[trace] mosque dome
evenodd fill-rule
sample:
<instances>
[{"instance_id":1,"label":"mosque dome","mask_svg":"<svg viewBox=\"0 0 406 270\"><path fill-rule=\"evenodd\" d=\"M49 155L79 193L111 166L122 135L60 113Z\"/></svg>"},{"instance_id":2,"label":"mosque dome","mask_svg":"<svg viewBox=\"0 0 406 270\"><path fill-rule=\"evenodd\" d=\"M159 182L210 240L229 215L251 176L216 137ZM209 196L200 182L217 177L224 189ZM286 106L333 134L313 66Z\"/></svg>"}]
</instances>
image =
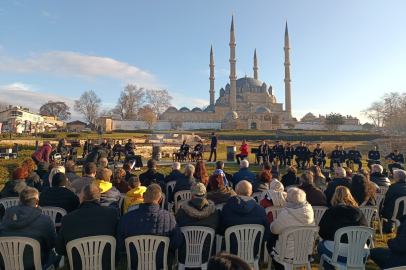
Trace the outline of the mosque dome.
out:
<instances>
[{"instance_id":1,"label":"mosque dome","mask_svg":"<svg viewBox=\"0 0 406 270\"><path fill-rule=\"evenodd\" d=\"M229 111L228 113L227 111L226 118L229 119L237 119L238 117L238 116L237 112L233 111Z\"/></svg>"},{"instance_id":2,"label":"mosque dome","mask_svg":"<svg viewBox=\"0 0 406 270\"><path fill-rule=\"evenodd\" d=\"M242 87L247 84L250 86L262 87L262 83L258 80L253 78L248 77L244 77L236 80L236 87Z\"/></svg>"},{"instance_id":3,"label":"mosque dome","mask_svg":"<svg viewBox=\"0 0 406 270\"><path fill-rule=\"evenodd\" d=\"M270 109L266 107L259 107L258 109L257 107L256 113L271 113Z\"/></svg>"},{"instance_id":4,"label":"mosque dome","mask_svg":"<svg viewBox=\"0 0 406 270\"><path fill-rule=\"evenodd\" d=\"M190 109L186 107L183 107L178 110L181 112L190 112Z\"/></svg>"},{"instance_id":5,"label":"mosque dome","mask_svg":"<svg viewBox=\"0 0 406 270\"><path fill-rule=\"evenodd\" d=\"M192 109L192 112L202 112L202 110L200 108L196 107Z\"/></svg>"},{"instance_id":6,"label":"mosque dome","mask_svg":"<svg viewBox=\"0 0 406 270\"><path fill-rule=\"evenodd\" d=\"M312 113L310 112L306 114L305 117L314 117L316 116Z\"/></svg>"},{"instance_id":7,"label":"mosque dome","mask_svg":"<svg viewBox=\"0 0 406 270\"><path fill-rule=\"evenodd\" d=\"M167 108L167 111L170 112L178 112L178 111L175 107L171 106Z\"/></svg>"}]
</instances>

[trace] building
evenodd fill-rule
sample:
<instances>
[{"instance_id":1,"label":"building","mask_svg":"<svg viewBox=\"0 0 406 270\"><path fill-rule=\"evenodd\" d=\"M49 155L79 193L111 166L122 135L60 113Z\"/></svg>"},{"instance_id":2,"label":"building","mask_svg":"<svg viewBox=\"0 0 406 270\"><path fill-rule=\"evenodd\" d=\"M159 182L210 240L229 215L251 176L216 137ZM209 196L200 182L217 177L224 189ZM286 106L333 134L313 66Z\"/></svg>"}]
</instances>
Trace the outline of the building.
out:
<instances>
[{"instance_id":1,"label":"building","mask_svg":"<svg viewBox=\"0 0 406 270\"><path fill-rule=\"evenodd\" d=\"M87 124L81 121L77 120L75 121L71 121L73 122L66 123L66 128L68 131L75 132L79 132L87 127Z\"/></svg>"},{"instance_id":2,"label":"building","mask_svg":"<svg viewBox=\"0 0 406 270\"><path fill-rule=\"evenodd\" d=\"M266 83L259 80L258 73L258 60L256 47L254 53L253 79L246 74L245 77L237 79L236 72L236 56L235 51L236 45L234 20L232 16L230 35L230 81L225 87L220 89L219 96L215 101L214 70L214 59L213 46L211 46L210 55L210 88L209 92L210 98L210 105L203 110L199 108L190 109L186 107L178 109L174 107L170 107L161 115L160 120L195 123L204 123L221 122L221 127L225 129L249 129L272 130L281 128L282 123L289 122L292 118L291 93L290 62L290 51L288 26L286 21L284 41L285 63L285 110L282 103L277 103L272 86L268 87Z\"/></svg>"},{"instance_id":3,"label":"building","mask_svg":"<svg viewBox=\"0 0 406 270\"><path fill-rule=\"evenodd\" d=\"M45 129L48 131L54 131L65 130L66 128L66 123L62 121L60 121L58 116L52 116L44 114L40 114L44 119L45 125Z\"/></svg>"},{"instance_id":4,"label":"building","mask_svg":"<svg viewBox=\"0 0 406 270\"><path fill-rule=\"evenodd\" d=\"M23 108L20 106L14 106L10 105L5 111L0 112L0 124L1 122L0 128L2 132L10 132L15 134L20 133L39 133L44 132L45 128L44 118L40 115L36 113L32 112L27 108Z\"/></svg>"}]
</instances>

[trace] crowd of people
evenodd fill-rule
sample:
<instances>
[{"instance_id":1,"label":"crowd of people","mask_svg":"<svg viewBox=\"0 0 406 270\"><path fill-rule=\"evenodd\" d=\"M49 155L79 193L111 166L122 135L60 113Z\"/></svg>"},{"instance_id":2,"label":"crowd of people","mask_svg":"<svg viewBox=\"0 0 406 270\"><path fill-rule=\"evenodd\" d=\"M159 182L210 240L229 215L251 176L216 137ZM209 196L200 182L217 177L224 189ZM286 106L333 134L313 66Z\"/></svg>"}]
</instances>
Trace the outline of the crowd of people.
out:
<instances>
[{"instance_id":1,"label":"crowd of people","mask_svg":"<svg viewBox=\"0 0 406 270\"><path fill-rule=\"evenodd\" d=\"M363 206L377 206L380 214L384 219L383 228L385 233L392 233L394 226L392 219L396 199L406 196L406 172L402 170L393 170L394 184L384 175L382 166L378 164L371 165L371 172L362 169L352 173L348 168L336 167L332 180L324 175L319 165L314 165L299 176L296 167L288 166L286 174L279 178L272 173L272 164L264 159L261 172L257 175L251 171L247 160L240 160L240 170L232 174L227 173L224 162L216 161L214 174L208 175L204 161L186 165L182 172L180 162L174 162L170 173L166 176L160 173L156 160L152 159L147 162L147 171L138 175L133 174L129 163L124 163L122 168L111 172L105 159L99 159L97 163L88 162L83 166L82 175L77 175L74 161L67 161L64 166L56 162L49 163L34 154L32 159L25 160L20 167L16 168L0 193L1 198L19 197L19 205L6 209L0 204L0 213L2 220L0 227L0 237L20 236L33 238L40 243L42 264L46 266L57 265L62 255L67 255L66 245L73 240L84 237L107 235L115 237L117 259L126 253L125 239L132 236L147 235L165 236L169 238L169 254L173 255L175 250L179 250L178 263L185 263L187 244L179 228L190 226L213 228L218 235L224 235L228 228L238 225L262 225L264 229L262 239L271 257L278 257L282 249L281 235L285 229L290 227L318 225L320 240L317 246L318 256L331 256L334 249L334 236L339 229L350 226L372 226L359 208ZM401 222L395 238L388 240L388 248L381 248L365 249L365 260L369 257L381 268L392 266L406 266L406 216L402 216L403 204L396 219ZM203 244L203 263L208 262L209 269L230 269L219 265L236 263L242 269L248 269L236 256L238 246L236 236L230 238L230 254L218 254L209 260L210 239L206 238ZM42 214L40 207L60 207L68 213L64 216L57 216L55 226L50 217ZM179 191L190 191L190 199L182 201L178 209L165 209L168 204L163 199L172 205ZM288 263L293 260L295 245L293 235L289 235L283 260ZM348 251L348 239L342 236L338 261L345 263ZM29 250L24 253L25 269L34 268L33 254ZM328 208L317 225L313 209L316 205ZM131 268L135 270L139 259L134 246L130 246ZM162 261L164 249L160 246L157 252L157 269L162 269L167 262ZM388 188L383 204L377 205L377 196L383 187ZM283 209L276 217L265 208L277 205ZM78 253L74 253L73 260L74 269L80 269L81 261ZM258 234L252 253L257 257L261 242ZM308 242L308 254L310 261L315 242ZM110 266L110 256L103 256L103 265ZM274 260L273 264L276 270L285 268ZM327 270L335 268L325 261L323 267ZM252 193L261 193L261 199L255 200ZM167 188L167 184L175 181L173 188ZM110 254L110 246L103 252ZM4 266L0 257L0 267ZM221 210L215 208L222 204Z\"/></svg>"}]
</instances>

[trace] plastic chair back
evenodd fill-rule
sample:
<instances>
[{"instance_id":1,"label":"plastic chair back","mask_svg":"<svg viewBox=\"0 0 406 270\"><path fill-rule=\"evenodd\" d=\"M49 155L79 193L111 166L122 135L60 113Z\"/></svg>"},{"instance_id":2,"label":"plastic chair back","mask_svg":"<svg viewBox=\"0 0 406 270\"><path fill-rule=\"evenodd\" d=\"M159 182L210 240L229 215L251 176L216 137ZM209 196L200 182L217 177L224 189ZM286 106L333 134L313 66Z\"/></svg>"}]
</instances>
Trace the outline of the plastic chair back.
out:
<instances>
[{"instance_id":1,"label":"plastic chair back","mask_svg":"<svg viewBox=\"0 0 406 270\"><path fill-rule=\"evenodd\" d=\"M129 237L125 239L125 244L126 248L128 269L131 270L131 261L130 244L132 243L135 247L138 257L138 261L137 270L156 270L156 261L162 259L164 264L164 268L167 269L167 256L170 238L166 237L149 235L142 235L138 236ZM163 258L157 258L156 256L159 245L163 242L164 244L164 253Z\"/></svg>"},{"instance_id":2,"label":"plastic chair back","mask_svg":"<svg viewBox=\"0 0 406 270\"><path fill-rule=\"evenodd\" d=\"M119 203L119 207L120 215L122 215L123 211L122 213L122 209L124 202L124 200L126 196L126 193L121 193L121 197Z\"/></svg>"},{"instance_id":3,"label":"plastic chair back","mask_svg":"<svg viewBox=\"0 0 406 270\"><path fill-rule=\"evenodd\" d=\"M180 206L179 201L191 200L191 194L190 190L183 190L185 191L180 191L176 192L174 196L175 206L175 213L177 213L179 206Z\"/></svg>"},{"instance_id":4,"label":"plastic chair back","mask_svg":"<svg viewBox=\"0 0 406 270\"><path fill-rule=\"evenodd\" d=\"M50 216L55 226L56 224L56 218L59 213L62 217L66 215L67 213L65 209L57 207L53 207L47 206L49 207L42 207L41 209L43 214Z\"/></svg>"},{"instance_id":5,"label":"plastic chair back","mask_svg":"<svg viewBox=\"0 0 406 270\"><path fill-rule=\"evenodd\" d=\"M377 194L380 194L385 195L387 192L389 188L390 187L380 186L379 187L379 193Z\"/></svg>"},{"instance_id":6,"label":"plastic chair back","mask_svg":"<svg viewBox=\"0 0 406 270\"><path fill-rule=\"evenodd\" d=\"M230 253L230 238L231 234L234 234L237 240L238 249L238 253L236 255L244 260L248 263L252 265L254 264L255 256L261 254L262 239L264 232L264 226L256 224L246 224L240 225L230 227L225 231L226 251L228 253ZM253 254L254 247L256 238L259 232L260 233L260 237L258 254Z\"/></svg>"},{"instance_id":7,"label":"plastic chair back","mask_svg":"<svg viewBox=\"0 0 406 270\"><path fill-rule=\"evenodd\" d=\"M324 193L327 188L327 186L319 186L319 189Z\"/></svg>"},{"instance_id":8,"label":"plastic chair back","mask_svg":"<svg viewBox=\"0 0 406 270\"><path fill-rule=\"evenodd\" d=\"M375 217L378 211L378 208L375 206L360 206L359 208L360 210L364 215L366 219L368 224L374 225ZM374 228L373 226L372 228Z\"/></svg>"},{"instance_id":9,"label":"plastic chair back","mask_svg":"<svg viewBox=\"0 0 406 270\"><path fill-rule=\"evenodd\" d=\"M127 213L131 211L135 210L139 208L139 204L134 204L136 205L132 205L128 207L127 212Z\"/></svg>"},{"instance_id":10,"label":"plastic chair back","mask_svg":"<svg viewBox=\"0 0 406 270\"><path fill-rule=\"evenodd\" d=\"M184 236L186 244L186 252L185 267L197 268L202 266L203 246L206 239L210 234L210 249L208 257L210 258L211 252L211 246L212 248L215 233L214 229L206 227L196 226L188 226L180 228L180 229Z\"/></svg>"},{"instance_id":11,"label":"plastic chair back","mask_svg":"<svg viewBox=\"0 0 406 270\"><path fill-rule=\"evenodd\" d=\"M166 195L162 192L161 196L162 198L161 204L161 208L164 209L165 204L166 200Z\"/></svg>"},{"instance_id":12,"label":"plastic chair back","mask_svg":"<svg viewBox=\"0 0 406 270\"><path fill-rule=\"evenodd\" d=\"M5 269L17 270L24 269L23 256L24 250L27 245L31 246L33 251L34 265L36 270L42 270L41 259L41 250L39 242L31 238L23 237L0 237L0 252L2 256L4 263Z\"/></svg>"},{"instance_id":13,"label":"plastic chair back","mask_svg":"<svg viewBox=\"0 0 406 270\"><path fill-rule=\"evenodd\" d=\"M313 208L314 215L314 219L316 223L316 225L319 225L319 223L326 210L328 209L328 207L320 206L315 206L311 207Z\"/></svg>"},{"instance_id":14,"label":"plastic chair back","mask_svg":"<svg viewBox=\"0 0 406 270\"><path fill-rule=\"evenodd\" d=\"M381 206L381 205L383 202L386 196L387 195L383 195L378 193L376 199L376 205L378 208L378 213L379 211L379 210Z\"/></svg>"},{"instance_id":15,"label":"plastic chair back","mask_svg":"<svg viewBox=\"0 0 406 270\"><path fill-rule=\"evenodd\" d=\"M94 236L81 238L73 240L67 243L66 248L70 265L70 269L74 270L73 265L72 250L75 248L78 252L80 256L82 265L82 269L91 270L102 270L102 262L103 252L106 244L110 244L111 248L110 261L111 259L111 269L115 269L115 261L116 239L111 236L102 235Z\"/></svg>"},{"instance_id":16,"label":"plastic chair back","mask_svg":"<svg viewBox=\"0 0 406 270\"><path fill-rule=\"evenodd\" d=\"M404 197L401 197L397 199L396 198L394 211L393 213L392 220L396 219L399 214L398 213L400 204L403 202L403 214L401 215L405 215L406 213L406 196L402 196Z\"/></svg>"},{"instance_id":17,"label":"plastic chair back","mask_svg":"<svg viewBox=\"0 0 406 270\"><path fill-rule=\"evenodd\" d=\"M173 191L176 183L176 181L171 181L167 183L166 186L166 194L169 195L169 189L171 189L171 193Z\"/></svg>"},{"instance_id":18,"label":"plastic chair back","mask_svg":"<svg viewBox=\"0 0 406 270\"><path fill-rule=\"evenodd\" d=\"M256 192L254 193L250 196L250 197L254 198L257 203L260 203L260 198L262 194L262 192Z\"/></svg>"},{"instance_id":19,"label":"plastic chair back","mask_svg":"<svg viewBox=\"0 0 406 270\"><path fill-rule=\"evenodd\" d=\"M281 211L284 207L278 206L270 206L265 209L267 216L269 212L272 212L273 220L276 220Z\"/></svg>"},{"instance_id":20,"label":"plastic chair back","mask_svg":"<svg viewBox=\"0 0 406 270\"><path fill-rule=\"evenodd\" d=\"M18 205L19 197L8 197L6 198L0 199L0 204L3 205L3 206L5 210L10 207Z\"/></svg>"}]
</instances>

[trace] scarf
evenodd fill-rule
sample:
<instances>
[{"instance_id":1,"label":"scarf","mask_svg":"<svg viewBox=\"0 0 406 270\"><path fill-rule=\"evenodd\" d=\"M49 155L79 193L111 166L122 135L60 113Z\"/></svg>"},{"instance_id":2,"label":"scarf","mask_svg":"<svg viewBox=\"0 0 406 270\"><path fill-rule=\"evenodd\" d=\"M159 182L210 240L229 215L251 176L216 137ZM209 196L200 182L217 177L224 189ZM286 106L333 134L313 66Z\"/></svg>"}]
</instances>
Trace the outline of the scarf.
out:
<instances>
[{"instance_id":1,"label":"scarf","mask_svg":"<svg viewBox=\"0 0 406 270\"><path fill-rule=\"evenodd\" d=\"M296 204L288 202L286 202L286 207L290 209L299 209L304 207L307 203L307 201L302 204Z\"/></svg>"}]
</instances>

